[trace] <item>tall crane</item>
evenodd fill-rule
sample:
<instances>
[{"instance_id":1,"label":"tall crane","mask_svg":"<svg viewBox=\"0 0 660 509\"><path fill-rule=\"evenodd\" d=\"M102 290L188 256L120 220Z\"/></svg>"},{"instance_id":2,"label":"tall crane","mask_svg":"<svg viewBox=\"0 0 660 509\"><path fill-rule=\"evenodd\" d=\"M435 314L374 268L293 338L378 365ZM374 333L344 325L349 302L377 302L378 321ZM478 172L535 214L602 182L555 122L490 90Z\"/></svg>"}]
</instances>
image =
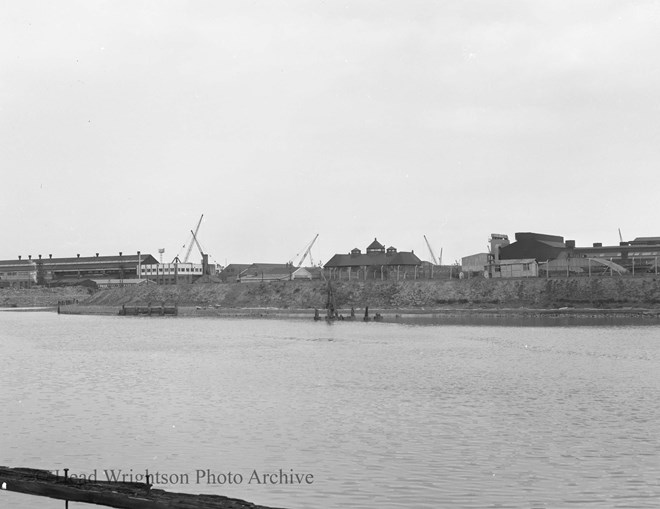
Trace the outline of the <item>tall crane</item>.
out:
<instances>
[{"instance_id":1,"label":"tall crane","mask_svg":"<svg viewBox=\"0 0 660 509\"><path fill-rule=\"evenodd\" d=\"M433 262L434 265L439 265L438 261L435 256L430 244L426 236L424 234L424 238L431 256L431 258Z\"/></svg>"},{"instance_id":2,"label":"tall crane","mask_svg":"<svg viewBox=\"0 0 660 509\"><path fill-rule=\"evenodd\" d=\"M182 262L179 255L181 253L181 249L177 254L171 263L187 263L194 243L194 239L198 232L203 218L203 213L200 218L194 231L193 235L190 241L189 241L185 256ZM182 249L186 249L186 243L180 248Z\"/></svg>"},{"instance_id":3,"label":"tall crane","mask_svg":"<svg viewBox=\"0 0 660 509\"><path fill-rule=\"evenodd\" d=\"M202 257L204 257L205 254L202 248L197 239L196 233L191 230L192 238L198 249Z\"/></svg>"},{"instance_id":4,"label":"tall crane","mask_svg":"<svg viewBox=\"0 0 660 509\"><path fill-rule=\"evenodd\" d=\"M195 232L191 231L192 235L192 239L189 243L189 245L184 258L183 263L187 263L192 249L193 243L196 243L196 236L198 232L203 218L203 213L200 218L194 231Z\"/></svg>"},{"instance_id":5,"label":"tall crane","mask_svg":"<svg viewBox=\"0 0 660 509\"><path fill-rule=\"evenodd\" d=\"M307 244L301 257L297 264L295 265L297 268L301 267L308 255L309 255L311 260L311 253L310 253L313 246L319 235L318 233L317 233L310 243ZM297 258L299 254L296 254L294 258ZM289 260L291 261L289 263L293 264L293 260Z\"/></svg>"},{"instance_id":6,"label":"tall crane","mask_svg":"<svg viewBox=\"0 0 660 509\"><path fill-rule=\"evenodd\" d=\"M203 275L210 275L208 259L208 255L204 252L199 242L195 233L191 229L192 238L198 249L202 258L202 269Z\"/></svg>"}]
</instances>

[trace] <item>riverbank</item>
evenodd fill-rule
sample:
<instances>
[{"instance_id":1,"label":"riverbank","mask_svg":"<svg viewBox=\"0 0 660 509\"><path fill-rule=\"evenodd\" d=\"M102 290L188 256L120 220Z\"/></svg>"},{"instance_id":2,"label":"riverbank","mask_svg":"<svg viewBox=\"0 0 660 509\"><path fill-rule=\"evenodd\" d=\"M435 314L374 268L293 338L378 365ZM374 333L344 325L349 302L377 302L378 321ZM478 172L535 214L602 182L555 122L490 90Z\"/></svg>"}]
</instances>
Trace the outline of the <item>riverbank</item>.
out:
<instances>
[{"instance_id":1,"label":"riverbank","mask_svg":"<svg viewBox=\"0 0 660 509\"><path fill-rule=\"evenodd\" d=\"M442 322L455 319L473 319L477 321L502 318L531 319L574 318L580 320L623 319L634 318L650 323L660 323L660 309L634 308L560 308L556 309L522 308L472 308L448 307L446 308L414 309L401 309L369 308L366 315L367 308L339 309L340 320L373 321L376 315L381 322ZM177 307L177 317L259 318L280 319L313 319L315 312L309 309L253 308L231 308L188 306ZM61 314L82 315L120 315L121 306L112 306L74 304L60 307ZM319 316L324 317L323 310ZM153 318L160 317L154 313Z\"/></svg>"},{"instance_id":2,"label":"riverbank","mask_svg":"<svg viewBox=\"0 0 660 509\"><path fill-rule=\"evenodd\" d=\"M391 282L387 281L350 281L332 282L336 307L343 309L355 308L424 310L442 308L531 308L535 309L586 308L604 309L627 308L660 309L660 282L652 278L629 278L511 279L491 280L477 278L469 280L426 280ZM320 281L287 281L283 282L256 283L195 284L170 286L151 285L142 287L109 289L96 292L81 303L87 305L99 305L108 306L162 304L216 309L227 308L325 309L327 300L327 283Z\"/></svg>"},{"instance_id":3,"label":"riverbank","mask_svg":"<svg viewBox=\"0 0 660 509\"><path fill-rule=\"evenodd\" d=\"M56 308L59 302L65 301L70 302L82 302L88 299L91 294L89 289L82 287L60 287L50 288L37 286L28 289L6 288L0 288L0 308L35 308L39 307L48 308Z\"/></svg>"},{"instance_id":4,"label":"riverbank","mask_svg":"<svg viewBox=\"0 0 660 509\"><path fill-rule=\"evenodd\" d=\"M362 319L368 306L371 318L378 312L387 321L418 317L483 316L518 316L537 317L546 316L614 317L618 316L656 318L660 315L660 282L653 278L597 278L490 280L476 278L471 280L377 281L350 281L332 282L336 308L347 319L354 309L355 319ZM288 281L284 282L169 285L154 285L108 289L90 293L83 288L0 290L0 304L10 302L16 307L35 307L56 306L58 302L67 302L59 311L69 314L96 314L117 315L122 306L176 306L180 316L262 317L309 318L317 308L323 316L327 300L327 283L319 281Z\"/></svg>"}]
</instances>

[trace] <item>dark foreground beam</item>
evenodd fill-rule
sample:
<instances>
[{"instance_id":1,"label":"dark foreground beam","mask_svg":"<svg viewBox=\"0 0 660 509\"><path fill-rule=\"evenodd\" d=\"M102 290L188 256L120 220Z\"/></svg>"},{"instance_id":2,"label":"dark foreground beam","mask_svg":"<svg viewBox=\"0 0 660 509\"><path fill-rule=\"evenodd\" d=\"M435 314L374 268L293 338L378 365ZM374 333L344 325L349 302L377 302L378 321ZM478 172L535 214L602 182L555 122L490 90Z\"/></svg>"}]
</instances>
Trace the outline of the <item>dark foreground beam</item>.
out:
<instances>
[{"instance_id":1,"label":"dark foreground beam","mask_svg":"<svg viewBox=\"0 0 660 509\"><path fill-rule=\"evenodd\" d=\"M153 489L145 483L137 483L102 481L88 481L81 479L67 479L44 470L24 468L12 468L0 466L0 491L4 490L57 499L108 506L119 509L274 509L264 506L260 506L241 500L215 495L199 495L169 492L158 489Z\"/></svg>"}]
</instances>

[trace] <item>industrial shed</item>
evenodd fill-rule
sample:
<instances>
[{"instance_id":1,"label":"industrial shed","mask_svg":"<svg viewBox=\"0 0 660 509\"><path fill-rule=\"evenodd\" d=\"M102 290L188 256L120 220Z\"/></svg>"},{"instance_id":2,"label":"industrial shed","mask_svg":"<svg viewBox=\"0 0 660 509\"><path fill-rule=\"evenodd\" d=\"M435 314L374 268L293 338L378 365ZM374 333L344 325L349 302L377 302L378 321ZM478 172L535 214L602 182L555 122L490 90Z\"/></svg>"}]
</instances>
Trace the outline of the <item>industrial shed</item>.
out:
<instances>
[{"instance_id":1,"label":"industrial shed","mask_svg":"<svg viewBox=\"0 0 660 509\"><path fill-rule=\"evenodd\" d=\"M494 262L486 267L486 274L491 278L513 278L538 277L538 264L535 259L529 258L531 259L507 260L502 260Z\"/></svg>"},{"instance_id":2,"label":"industrial shed","mask_svg":"<svg viewBox=\"0 0 660 509\"><path fill-rule=\"evenodd\" d=\"M240 273L237 278L237 281L242 282L257 282L280 281L284 281L291 280L295 268L292 264L262 263L254 263Z\"/></svg>"}]
</instances>

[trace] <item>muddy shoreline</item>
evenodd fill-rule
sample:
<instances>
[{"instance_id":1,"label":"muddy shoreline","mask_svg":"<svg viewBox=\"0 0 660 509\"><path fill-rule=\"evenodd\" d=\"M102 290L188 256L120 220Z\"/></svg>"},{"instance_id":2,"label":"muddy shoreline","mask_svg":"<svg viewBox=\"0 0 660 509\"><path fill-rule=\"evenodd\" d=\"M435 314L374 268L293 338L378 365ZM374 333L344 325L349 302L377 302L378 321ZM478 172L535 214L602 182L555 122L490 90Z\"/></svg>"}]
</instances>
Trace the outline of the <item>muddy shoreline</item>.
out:
<instances>
[{"instance_id":1,"label":"muddy shoreline","mask_svg":"<svg viewBox=\"0 0 660 509\"><path fill-rule=\"evenodd\" d=\"M620 320L626 323L660 324L660 309L636 308L616 308L612 309L580 308L548 309L520 308L445 308L423 309L403 309L369 308L368 321L372 321L377 313L382 317L381 322L423 323L495 323L508 320L521 321L538 321L551 323L554 319L568 323L572 321L579 323L592 321L598 323ZM255 308L223 308L196 306L178 306L176 317L163 316L139 317L134 318L166 319L191 317L314 320L314 309ZM118 316L121 306L108 306L73 304L60 307L60 314ZM364 321L365 310L359 307L351 319L351 309L339 309L339 315L343 318L337 321ZM318 310L323 318L323 310Z\"/></svg>"}]
</instances>

